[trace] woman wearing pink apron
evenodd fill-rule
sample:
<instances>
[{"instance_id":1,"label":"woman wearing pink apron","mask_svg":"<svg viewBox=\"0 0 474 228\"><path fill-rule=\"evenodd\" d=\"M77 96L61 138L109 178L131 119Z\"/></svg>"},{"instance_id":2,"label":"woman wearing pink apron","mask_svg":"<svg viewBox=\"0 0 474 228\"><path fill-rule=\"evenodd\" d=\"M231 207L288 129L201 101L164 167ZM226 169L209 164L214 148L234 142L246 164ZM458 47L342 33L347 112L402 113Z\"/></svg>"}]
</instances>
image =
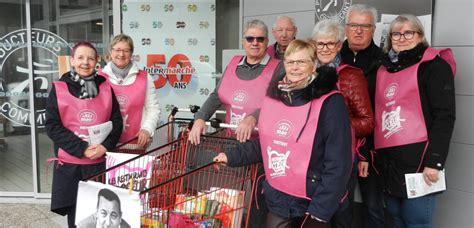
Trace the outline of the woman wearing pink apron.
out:
<instances>
[{"instance_id":1,"label":"woman wearing pink apron","mask_svg":"<svg viewBox=\"0 0 474 228\"><path fill-rule=\"evenodd\" d=\"M258 122L259 140L253 140L238 146L234 149L218 155L213 161L226 163L230 166L239 166L263 161L266 179L264 183L265 200L269 211L267 218L267 227L329 227L329 222L343 200L352 162L351 153L351 132L348 112L344 103L344 98L335 90L337 77L335 68L325 66L318 68L316 75L315 50L313 44L300 40L294 40L289 45L285 53L284 60L286 75L278 82L270 84L262 105Z\"/></svg>"},{"instance_id":2,"label":"woman wearing pink apron","mask_svg":"<svg viewBox=\"0 0 474 228\"><path fill-rule=\"evenodd\" d=\"M91 176L105 169L105 153L114 148L120 136L122 129L122 119L120 114L119 105L110 86L103 77L97 75L95 71L97 60L97 51L90 43L80 42L72 49L71 62L72 70L64 74L54 85L49 95L46 110L46 129L48 135L54 143L55 158L49 159L56 162L54 170L52 188L51 211L63 215L68 215L68 227L74 227L76 200L79 181ZM101 124L112 121L112 130L106 138L99 144L89 144L90 139L87 127Z\"/></svg>"},{"instance_id":3,"label":"woman wearing pink apron","mask_svg":"<svg viewBox=\"0 0 474 228\"><path fill-rule=\"evenodd\" d=\"M378 170L382 173L386 207L392 216L395 228L406 227L434 227L432 223L436 194L432 194L408 199L405 173L422 173L425 182L429 185L438 181L440 171L444 169L445 164L455 120L455 106L454 85L455 63L450 50L437 50L429 47L425 37L423 26L416 16L410 15L400 15L390 24L389 35L387 39L386 54L383 59L376 78L369 79L374 88L376 126L374 132L374 146L377 153Z\"/></svg>"},{"instance_id":4,"label":"woman wearing pink apron","mask_svg":"<svg viewBox=\"0 0 474 228\"><path fill-rule=\"evenodd\" d=\"M120 144L126 143L128 144L119 148L125 152L139 154L144 153L147 146L148 146L158 124L160 116L160 110L156 90L154 86L153 80L144 70L140 70L132 61L132 57L134 49L134 44L132 38L125 34L121 34L114 37L111 42L110 51L111 60L98 74L106 77L113 89L117 97L124 122L124 128L119 141Z\"/></svg>"},{"instance_id":5,"label":"woman wearing pink apron","mask_svg":"<svg viewBox=\"0 0 474 228\"><path fill-rule=\"evenodd\" d=\"M338 88L343 96L348 109L351 123L352 135L352 142L353 164L350 179L348 185L348 196L332 219L331 224L331 228L347 228L352 227L353 221L353 207L354 193L357 181L357 172L359 167L359 177L367 177L368 163L363 156L358 153L360 145L365 141L365 137L372 134L374 126L374 120L373 113L368 92L367 81L361 69L342 63L340 53L344 39L344 28L336 21L327 19L318 22L313 29L312 39L315 43L316 47L316 53L319 65L324 66L331 66L337 69L338 75Z\"/></svg>"}]
</instances>

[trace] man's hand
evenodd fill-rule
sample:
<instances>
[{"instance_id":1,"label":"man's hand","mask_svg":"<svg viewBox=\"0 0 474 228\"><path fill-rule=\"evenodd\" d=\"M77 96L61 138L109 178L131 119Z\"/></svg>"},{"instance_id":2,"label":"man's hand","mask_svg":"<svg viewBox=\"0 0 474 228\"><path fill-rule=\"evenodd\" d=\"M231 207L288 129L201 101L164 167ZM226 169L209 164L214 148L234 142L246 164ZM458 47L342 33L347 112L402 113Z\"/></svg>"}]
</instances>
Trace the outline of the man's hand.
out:
<instances>
[{"instance_id":1,"label":"man's hand","mask_svg":"<svg viewBox=\"0 0 474 228\"><path fill-rule=\"evenodd\" d=\"M193 124L193 126L189 134L188 140L194 145L198 145L200 142L200 135L206 133L206 130L205 121L201 119L196 119Z\"/></svg>"},{"instance_id":2,"label":"man's hand","mask_svg":"<svg viewBox=\"0 0 474 228\"><path fill-rule=\"evenodd\" d=\"M255 117L250 115L250 116L245 117L239 124L235 132L236 136L236 139L240 142L245 142L245 141L250 139L252 132L254 129L256 125L257 121Z\"/></svg>"},{"instance_id":3,"label":"man's hand","mask_svg":"<svg viewBox=\"0 0 474 228\"><path fill-rule=\"evenodd\" d=\"M439 178L439 170L437 169L426 167L425 167L423 171L423 176L426 183L431 186L431 184L437 182Z\"/></svg>"},{"instance_id":4,"label":"man's hand","mask_svg":"<svg viewBox=\"0 0 474 228\"><path fill-rule=\"evenodd\" d=\"M369 166L369 162L365 161L359 161L358 165L359 175L360 177L364 177L364 178L368 177L369 173L368 170Z\"/></svg>"},{"instance_id":5,"label":"man's hand","mask_svg":"<svg viewBox=\"0 0 474 228\"><path fill-rule=\"evenodd\" d=\"M141 129L137 134L136 136L138 137L138 142L137 142L140 147L145 148L147 147L150 141L150 139L151 133L144 129Z\"/></svg>"}]
</instances>

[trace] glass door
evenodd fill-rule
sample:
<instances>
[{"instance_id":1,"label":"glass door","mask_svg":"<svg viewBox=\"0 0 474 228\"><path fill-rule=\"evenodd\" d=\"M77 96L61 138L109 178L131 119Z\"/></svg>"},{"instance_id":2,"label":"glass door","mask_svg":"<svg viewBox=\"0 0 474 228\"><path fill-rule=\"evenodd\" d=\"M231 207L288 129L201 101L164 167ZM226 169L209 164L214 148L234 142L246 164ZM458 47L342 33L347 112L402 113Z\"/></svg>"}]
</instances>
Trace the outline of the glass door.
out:
<instances>
[{"instance_id":1,"label":"glass door","mask_svg":"<svg viewBox=\"0 0 474 228\"><path fill-rule=\"evenodd\" d=\"M3 1L0 5L0 119L0 195L32 195L33 189L32 161L31 144L31 133L29 121L30 114L29 101L29 80L28 65L27 36L26 9L24 1Z\"/></svg>"}]
</instances>

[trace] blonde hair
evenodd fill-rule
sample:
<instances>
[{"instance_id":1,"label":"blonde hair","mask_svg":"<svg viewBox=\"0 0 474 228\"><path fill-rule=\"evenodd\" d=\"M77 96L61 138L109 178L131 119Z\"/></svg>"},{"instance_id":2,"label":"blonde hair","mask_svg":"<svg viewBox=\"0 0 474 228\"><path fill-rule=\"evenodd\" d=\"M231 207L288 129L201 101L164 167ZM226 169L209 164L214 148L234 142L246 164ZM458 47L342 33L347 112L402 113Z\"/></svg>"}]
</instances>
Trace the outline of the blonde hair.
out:
<instances>
[{"instance_id":1,"label":"blonde hair","mask_svg":"<svg viewBox=\"0 0 474 228\"><path fill-rule=\"evenodd\" d=\"M291 41L286 49L286 50L284 54L284 59L285 59L290 55L299 51L303 50L307 50L311 60L314 62L316 61L316 57L315 53L316 49L313 43L298 39Z\"/></svg>"},{"instance_id":2,"label":"blonde hair","mask_svg":"<svg viewBox=\"0 0 474 228\"><path fill-rule=\"evenodd\" d=\"M130 47L132 54L134 50L134 48L133 39L129 36L125 34L120 34L116 36L112 39L110 46L110 49L112 49L117 43L122 42L126 42Z\"/></svg>"},{"instance_id":3,"label":"blonde hair","mask_svg":"<svg viewBox=\"0 0 474 228\"><path fill-rule=\"evenodd\" d=\"M426 39L424 28L421 22L416 16L409 14L402 14L397 17L391 22L387 36L386 45L384 46L384 50L385 52L389 52L392 48L391 33L392 35L393 30L399 27L404 24L409 23L414 31L418 33L422 38L422 43L426 46L428 47L429 45L428 41Z\"/></svg>"}]
</instances>

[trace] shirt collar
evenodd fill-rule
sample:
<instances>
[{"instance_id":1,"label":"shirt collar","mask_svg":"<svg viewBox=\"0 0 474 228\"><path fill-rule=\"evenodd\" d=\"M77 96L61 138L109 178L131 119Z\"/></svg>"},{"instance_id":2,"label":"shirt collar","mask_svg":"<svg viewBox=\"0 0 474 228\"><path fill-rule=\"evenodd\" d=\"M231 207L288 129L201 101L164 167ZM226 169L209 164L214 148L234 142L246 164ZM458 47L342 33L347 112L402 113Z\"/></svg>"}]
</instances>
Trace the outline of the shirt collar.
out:
<instances>
[{"instance_id":1,"label":"shirt collar","mask_svg":"<svg viewBox=\"0 0 474 228\"><path fill-rule=\"evenodd\" d=\"M261 65L266 66L270 60L271 59L269 55L267 54L265 54L264 58L260 61L261 62L257 64ZM238 66L248 65L246 63L246 61L247 55L246 57L245 55L239 63ZM257 65L256 63L255 65Z\"/></svg>"}]
</instances>

